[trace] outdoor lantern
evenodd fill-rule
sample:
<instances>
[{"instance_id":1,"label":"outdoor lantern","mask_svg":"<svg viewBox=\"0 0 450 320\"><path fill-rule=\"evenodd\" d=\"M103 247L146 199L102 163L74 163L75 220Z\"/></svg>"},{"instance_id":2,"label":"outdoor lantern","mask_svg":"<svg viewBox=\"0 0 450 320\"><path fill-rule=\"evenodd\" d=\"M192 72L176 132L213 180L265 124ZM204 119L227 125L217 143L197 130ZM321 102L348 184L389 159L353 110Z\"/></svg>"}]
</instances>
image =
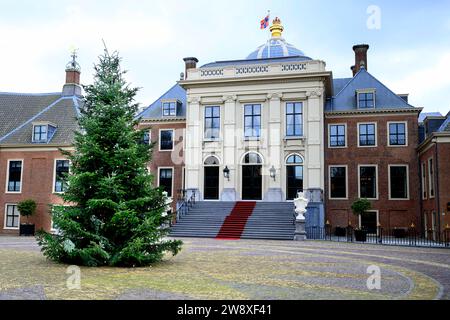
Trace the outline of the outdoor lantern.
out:
<instances>
[{"instance_id":1,"label":"outdoor lantern","mask_svg":"<svg viewBox=\"0 0 450 320\"><path fill-rule=\"evenodd\" d=\"M276 170L274 166L272 166L270 170L270 177L274 179L275 182L276 173Z\"/></svg>"},{"instance_id":2,"label":"outdoor lantern","mask_svg":"<svg viewBox=\"0 0 450 320\"><path fill-rule=\"evenodd\" d=\"M230 181L230 171L228 167L226 166L223 171L224 177Z\"/></svg>"}]
</instances>

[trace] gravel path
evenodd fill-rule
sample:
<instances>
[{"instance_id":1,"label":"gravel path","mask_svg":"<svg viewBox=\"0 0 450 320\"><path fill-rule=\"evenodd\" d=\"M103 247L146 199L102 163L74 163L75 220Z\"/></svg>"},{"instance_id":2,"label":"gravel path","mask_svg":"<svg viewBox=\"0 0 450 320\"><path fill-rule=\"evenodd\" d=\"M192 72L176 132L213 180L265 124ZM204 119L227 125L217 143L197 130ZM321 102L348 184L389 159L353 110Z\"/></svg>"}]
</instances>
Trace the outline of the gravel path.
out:
<instances>
[{"instance_id":1,"label":"gravel path","mask_svg":"<svg viewBox=\"0 0 450 320\"><path fill-rule=\"evenodd\" d=\"M211 239L182 239L185 243L180 254L147 268L128 269L120 268L81 268L81 288L74 290L67 287L69 274L66 266L53 263L45 260L33 238L0 237L0 300L11 299L91 299L156 300L174 299L178 300L199 299L360 299L450 299L450 250L383 246L311 241L305 242L261 241L246 240L234 241L222 241ZM376 266L381 272L381 288L372 290L367 287L368 268Z\"/></svg>"}]
</instances>

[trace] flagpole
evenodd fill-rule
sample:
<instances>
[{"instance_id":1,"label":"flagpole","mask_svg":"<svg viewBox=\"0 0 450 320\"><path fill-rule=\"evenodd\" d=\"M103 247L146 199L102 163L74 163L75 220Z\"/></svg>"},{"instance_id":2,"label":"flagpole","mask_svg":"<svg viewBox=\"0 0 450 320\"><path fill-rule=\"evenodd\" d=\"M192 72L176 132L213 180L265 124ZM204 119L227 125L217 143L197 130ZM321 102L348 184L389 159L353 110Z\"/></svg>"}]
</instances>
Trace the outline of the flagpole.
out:
<instances>
[{"instance_id":1,"label":"flagpole","mask_svg":"<svg viewBox=\"0 0 450 320\"><path fill-rule=\"evenodd\" d=\"M270 39L271 41L270 27L269 28L269 33L268 48L268 58L270 58L270 51L271 43ZM268 10L269 23L269 27L270 25L270 10Z\"/></svg>"}]
</instances>

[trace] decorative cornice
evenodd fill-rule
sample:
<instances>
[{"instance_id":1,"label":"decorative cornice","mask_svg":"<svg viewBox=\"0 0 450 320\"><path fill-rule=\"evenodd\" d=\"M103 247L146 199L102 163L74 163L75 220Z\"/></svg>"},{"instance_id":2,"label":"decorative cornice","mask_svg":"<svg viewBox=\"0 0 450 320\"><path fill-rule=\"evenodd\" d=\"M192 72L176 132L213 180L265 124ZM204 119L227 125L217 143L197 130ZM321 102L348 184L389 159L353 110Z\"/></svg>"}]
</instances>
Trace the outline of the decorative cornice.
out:
<instances>
[{"instance_id":1,"label":"decorative cornice","mask_svg":"<svg viewBox=\"0 0 450 320\"><path fill-rule=\"evenodd\" d=\"M187 100L187 102L191 104L191 103L194 104L199 104L200 102L200 97L189 97Z\"/></svg>"},{"instance_id":2,"label":"decorative cornice","mask_svg":"<svg viewBox=\"0 0 450 320\"><path fill-rule=\"evenodd\" d=\"M313 98L317 97L318 98L322 96L323 95L323 91L325 90L318 88L317 89L309 91L306 92L306 96L309 97L313 97Z\"/></svg>"},{"instance_id":3,"label":"decorative cornice","mask_svg":"<svg viewBox=\"0 0 450 320\"><path fill-rule=\"evenodd\" d=\"M141 119L140 121L141 123L156 122L181 122L186 122L186 118L184 117L179 117L175 118L151 118Z\"/></svg>"},{"instance_id":4,"label":"decorative cornice","mask_svg":"<svg viewBox=\"0 0 450 320\"><path fill-rule=\"evenodd\" d=\"M363 110L359 110L357 109L353 110L331 111L325 111L325 117L340 116L362 115L379 114L405 113L419 113L424 109L422 108L410 108L400 109L396 108L398 109L385 109Z\"/></svg>"},{"instance_id":5,"label":"decorative cornice","mask_svg":"<svg viewBox=\"0 0 450 320\"><path fill-rule=\"evenodd\" d=\"M235 102L237 100L237 96L235 95L225 95L227 96L223 96L222 100L224 101L222 102Z\"/></svg>"},{"instance_id":6,"label":"decorative cornice","mask_svg":"<svg viewBox=\"0 0 450 320\"><path fill-rule=\"evenodd\" d=\"M282 97L283 96L282 93L270 93L267 95L267 99L270 100L280 100Z\"/></svg>"}]
</instances>

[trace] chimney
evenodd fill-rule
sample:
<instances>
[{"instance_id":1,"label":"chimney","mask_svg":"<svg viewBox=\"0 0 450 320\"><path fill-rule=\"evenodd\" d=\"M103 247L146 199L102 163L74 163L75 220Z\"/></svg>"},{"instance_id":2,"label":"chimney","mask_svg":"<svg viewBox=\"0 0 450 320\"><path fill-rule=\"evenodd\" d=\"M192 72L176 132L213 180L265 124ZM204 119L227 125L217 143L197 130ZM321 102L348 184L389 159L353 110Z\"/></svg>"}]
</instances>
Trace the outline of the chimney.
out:
<instances>
[{"instance_id":1,"label":"chimney","mask_svg":"<svg viewBox=\"0 0 450 320\"><path fill-rule=\"evenodd\" d=\"M197 67L197 63L199 62L197 58L193 57L187 57L183 59L185 63L185 79L189 78L188 77L188 70L190 69L194 69Z\"/></svg>"},{"instance_id":2,"label":"chimney","mask_svg":"<svg viewBox=\"0 0 450 320\"><path fill-rule=\"evenodd\" d=\"M74 50L72 54L72 59L66 66L66 81L63 87L63 93L62 91L63 96L71 96L76 95L81 96L81 92L80 79L81 70L80 66L76 60L77 56Z\"/></svg>"},{"instance_id":3,"label":"chimney","mask_svg":"<svg viewBox=\"0 0 450 320\"><path fill-rule=\"evenodd\" d=\"M352 46L355 53L355 65L351 68L353 72L353 76L354 76L358 73L361 68L362 67L363 67L367 70L368 69L367 58L367 52L369 48L369 45L365 44L362 44L358 45Z\"/></svg>"}]
</instances>

